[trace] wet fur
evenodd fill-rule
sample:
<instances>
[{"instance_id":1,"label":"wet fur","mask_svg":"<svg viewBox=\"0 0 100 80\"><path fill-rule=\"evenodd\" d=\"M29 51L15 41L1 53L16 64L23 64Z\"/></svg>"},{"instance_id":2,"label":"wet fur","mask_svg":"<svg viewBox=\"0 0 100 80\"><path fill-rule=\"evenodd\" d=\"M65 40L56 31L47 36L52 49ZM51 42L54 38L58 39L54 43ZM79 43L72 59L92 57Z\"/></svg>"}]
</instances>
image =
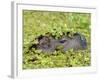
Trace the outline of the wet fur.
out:
<instances>
[{"instance_id":1,"label":"wet fur","mask_svg":"<svg viewBox=\"0 0 100 80\"><path fill-rule=\"evenodd\" d=\"M53 52L56 50L57 46L63 46L63 49L62 49L64 52L70 49L77 50L83 50L87 48L87 44L85 36L81 35L83 34L78 33L74 33L73 36L74 37L69 37L69 33L70 34L68 31L66 36L62 36L62 38L58 39L54 39L56 38L51 35L52 34L48 35L45 36L41 35L38 37L37 36L38 42L38 44L34 44L29 47L30 50L33 48L42 50L44 52L50 52L48 53Z\"/></svg>"}]
</instances>

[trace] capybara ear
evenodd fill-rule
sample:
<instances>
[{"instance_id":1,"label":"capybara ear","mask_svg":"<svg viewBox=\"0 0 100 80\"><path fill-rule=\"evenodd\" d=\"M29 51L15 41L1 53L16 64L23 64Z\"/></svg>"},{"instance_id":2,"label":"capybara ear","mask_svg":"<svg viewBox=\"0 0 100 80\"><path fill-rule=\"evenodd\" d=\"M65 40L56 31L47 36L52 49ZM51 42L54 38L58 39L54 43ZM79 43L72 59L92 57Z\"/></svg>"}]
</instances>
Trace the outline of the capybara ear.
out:
<instances>
[{"instance_id":1,"label":"capybara ear","mask_svg":"<svg viewBox=\"0 0 100 80\"><path fill-rule=\"evenodd\" d=\"M68 37L70 33L70 32L68 30L67 35Z\"/></svg>"},{"instance_id":2,"label":"capybara ear","mask_svg":"<svg viewBox=\"0 0 100 80\"><path fill-rule=\"evenodd\" d=\"M43 40L43 37L45 36L41 35L36 38L34 39L37 39L39 42L42 38Z\"/></svg>"}]
</instances>

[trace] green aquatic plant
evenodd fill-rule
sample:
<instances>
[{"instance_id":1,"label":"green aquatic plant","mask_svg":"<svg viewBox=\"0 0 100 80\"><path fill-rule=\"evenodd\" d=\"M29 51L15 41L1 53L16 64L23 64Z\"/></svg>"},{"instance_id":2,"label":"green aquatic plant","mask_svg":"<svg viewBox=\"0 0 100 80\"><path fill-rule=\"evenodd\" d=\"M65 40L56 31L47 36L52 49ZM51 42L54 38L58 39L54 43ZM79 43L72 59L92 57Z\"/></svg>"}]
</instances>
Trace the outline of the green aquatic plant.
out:
<instances>
[{"instance_id":1,"label":"green aquatic plant","mask_svg":"<svg viewBox=\"0 0 100 80\"><path fill-rule=\"evenodd\" d=\"M91 62L91 53L90 49L91 43L91 30L89 26L91 25L91 14L89 13L83 13L65 12L59 12L41 11L37 11L23 10L23 69L29 69L46 68L64 67L77 67L90 66ZM48 32L52 33L55 37L57 39L63 35L63 33L68 32L70 31L72 33L80 32L81 33L86 37L87 43L87 49L85 50L80 50L76 51L72 50L67 50L69 51L64 52L60 50L60 49L64 48L62 46L58 46L56 51L52 52L52 54L48 54L45 52L40 51L42 50L37 50L32 48L32 50L29 50L29 46L33 45L31 44L35 44L39 41L35 38L38 36L43 35ZM71 33L69 36L72 37Z\"/></svg>"}]
</instances>

